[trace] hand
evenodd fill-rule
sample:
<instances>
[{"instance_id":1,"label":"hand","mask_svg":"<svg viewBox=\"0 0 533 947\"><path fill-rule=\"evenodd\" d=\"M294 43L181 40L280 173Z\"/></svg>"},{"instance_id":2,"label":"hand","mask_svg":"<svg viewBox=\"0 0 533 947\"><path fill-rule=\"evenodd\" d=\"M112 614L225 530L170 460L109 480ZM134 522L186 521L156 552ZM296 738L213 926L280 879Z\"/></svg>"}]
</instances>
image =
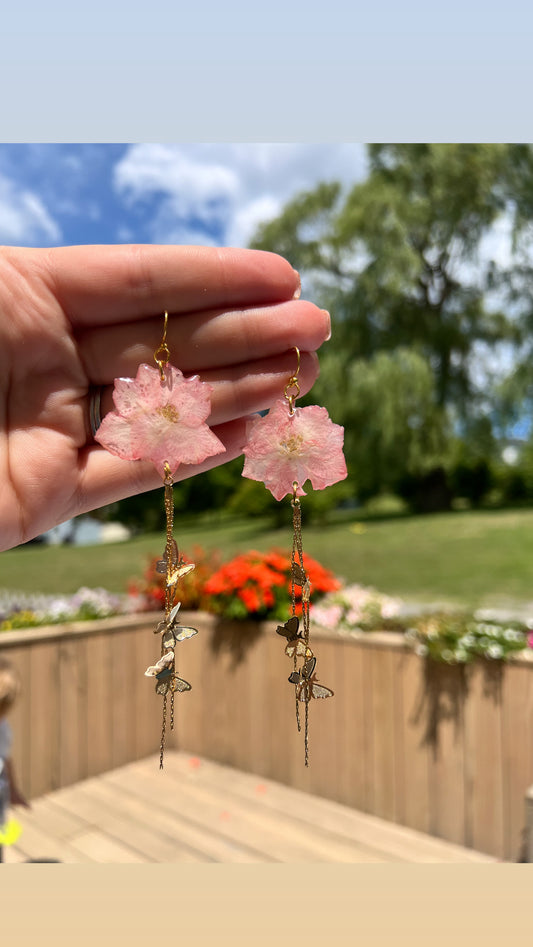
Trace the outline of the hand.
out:
<instances>
[{"instance_id":1,"label":"hand","mask_svg":"<svg viewBox=\"0 0 533 947\"><path fill-rule=\"evenodd\" d=\"M284 258L260 251L172 246L104 246L55 248L50 250L0 248L0 407L2 426L0 441L0 550L18 545L65 520L136 493L156 488L162 481L150 462L121 460L93 442L89 423L89 393L92 386L103 386L102 415L113 408L112 389L115 376L134 376L141 361L151 364L162 335L164 309L169 311L168 341L172 363L188 375L196 373L214 386L210 424L227 449L198 466L179 466L175 479L180 480L238 456L242 452L246 415L269 407L281 394L295 366L294 344L301 349L300 393L308 392L319 372L315 351L329 336L329 315L311 303L297 299L300 278Z\"/></svg>"}]
</instances>

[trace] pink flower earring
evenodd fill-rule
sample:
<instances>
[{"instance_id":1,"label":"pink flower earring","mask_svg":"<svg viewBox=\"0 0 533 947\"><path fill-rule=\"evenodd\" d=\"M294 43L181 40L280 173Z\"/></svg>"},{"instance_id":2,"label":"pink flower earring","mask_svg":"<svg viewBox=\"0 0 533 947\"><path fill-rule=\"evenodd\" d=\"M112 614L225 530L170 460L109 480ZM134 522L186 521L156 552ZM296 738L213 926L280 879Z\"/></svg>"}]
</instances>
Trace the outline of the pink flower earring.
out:
<instances>
[{"instance_id":1,"label":"pink flower earring","mask_svg":"<svg viewBox=\"0 0 533 947\"><path fill-rule=\"evenodd\" d=\"M346 478L347 470L343 452L344 428L331 421L325 408L317 406L295 408L295 402L300 393L298 378L300 366L300 351L294 346L297 356L297 368L284 389L284 398L275 402L267 416L255 418L248 423L243 476L263 482L278 501L290 494L293 514L293 538L291 560L291 615L285 624L277 627L277 633L287 639L285 653L294 660L294 669L287 680L295 686L295 700L297 727L300 732L299 702L305 702L305 766L309 764L309 701L313 698L325 698L333 696L333 690L317 682L315 674L316 659L309 645L310 629L309 615L311 588L309 577L305 570L301 521L301 508L300 497L305 496L303 485L309 478L314 489L322 489ZM300 620L296 613L296 587L301 587L301 600L303 633L299 630ZM297 667L299 657L302 661L301 667Z\"/></svg>"},{"instance_id":2,"label":"pink flower earring","mask_svg":"<svg viewBox=\"0 0 533 947\"><path fill-rule=\"evenodd\" d=\"M180 605L176 600L179 579L194 568L194 564L181 561L173 532L173 477L180 464L198 464L210 456L225 452L225 447L205 423L211 412L211 386L200 381L198 375L186 379L180 370L169 364L170 354L166 341L168 314L165 310L163 339L154 356L157 369L141 363L135 378L116 378L114 384L113 398L116 409L104 417L94 438L110 452L126 460L150 460L163 478L166 521L166 543L163 557L157 564L157 571L166 575L165 602L165 616L153 633L161 635L161 657L144 672L147 677L156 677L156 693L163 697L163 715L160 748L160 768L163 768L167 710L167 698L170 694L170 730L174 725L174 693L190 691L192 685L179 677L176 670L176 645L197 633L197 629L179 626L177 617Z\"/></svg>"}]
</instances>

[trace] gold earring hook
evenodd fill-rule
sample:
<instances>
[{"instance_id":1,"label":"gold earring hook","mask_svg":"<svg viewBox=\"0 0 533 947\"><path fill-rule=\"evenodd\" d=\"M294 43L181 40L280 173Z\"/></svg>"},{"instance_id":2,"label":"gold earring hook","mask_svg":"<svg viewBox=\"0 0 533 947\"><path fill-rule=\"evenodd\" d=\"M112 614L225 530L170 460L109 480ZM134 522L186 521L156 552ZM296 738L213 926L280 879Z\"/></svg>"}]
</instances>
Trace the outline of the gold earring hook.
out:
<instances>
[{"instance_id":1,"label":"gold earring hook","mask_svg":"<svg viewBox=\"0 0 533 947\"><path fill-rule=\"evenodd\" d=\"M297 356L297 365L296 370L289 380L284 390L284 395L289 405L289 414L294 416L294 404L296 399L300 394L300 387L298 381L298 377L300 369L300 352L298 346L293 346Z\"/></svg>"},{"instance_id":2,"label":"gold earring hook","mask_svg":"<svg viewBox=\"0 0 533 947\"><path fill-rule=\"evenodd\" d=\"M165 368L168 364L170 356L170 351L166 342L168 319L168 311L165 310L164 315L164 325L163 336L160 345L154 353L154 360L159 369L161 377L161 381L165 381Z\"/></svg>"}]
</instances>

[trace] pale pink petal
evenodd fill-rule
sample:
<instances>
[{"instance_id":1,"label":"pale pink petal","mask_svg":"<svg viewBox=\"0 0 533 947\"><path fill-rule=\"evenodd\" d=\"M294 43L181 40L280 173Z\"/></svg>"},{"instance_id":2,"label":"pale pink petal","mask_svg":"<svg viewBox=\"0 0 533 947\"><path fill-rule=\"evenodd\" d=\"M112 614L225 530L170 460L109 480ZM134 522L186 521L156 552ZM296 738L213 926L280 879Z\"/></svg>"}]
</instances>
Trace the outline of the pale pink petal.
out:
<instances>
[{"instance_id":1,"label":"pale pink petal","mask_svg":"<svg viewBox=\"0 0 533 947\"><path fill-rule=\"evenodd\" d=\"M139 400L137 387L134 379L128 378L117 378L114 383L113 400L116 410L122 418L127 418L139 412Z\"/></svg>"},{"instance_id":2,"label":"pale pink petal","mask_svg":"<svg viewBox=\"0 0 533 947\"><path fill-rule=\"evenodd\" d=\"M159 416L156 421L149 415L144 415L135 421L132 427L132 445L134 449L143 451L142 456L150 459L159 472L164 475L164 463L168 463L172 473L175 473L180 464L199 464L208 457L225 451L224 446L207 425L203 424L193 427L178 422L172 423Z\"/></svg>"},{"instance_id":3,"label":"pale pink petal","mask_svg":"<svg viewBox=\"0 0 533 947\"><path fill-rule=\"evenodd\" d=\"M94 438L110 452L124 459L134 459L132 454L131 435L131 426L129 422L121 417L117 412L111 412L104 417Z\"/></svg>"},{"instance_id":4,"label":"pale pink petal","mask_svg":"<svg viewBox=\"0 0 533 947\"><path fill-rule=\"evenodd\" d=\"M290 415L286 402L278 400L265 418L258 418L249 423L243 475L253 479L262 481L278 500L293 490L293 481L298 483L297 495L305 495L302 486L308 478L315 489L321 489L347 477L347 471L342 449L344 432L342 427L331 422L326 409L318 406L295 409L294 415Z\"/></svg>"},{"instance_id":5,"label":"pale pink petal","mask_svg":"<svg viewBox=\"0 0 533 947\"><path fill-rule=\"evenodd\" d=\"M136 379L116 379L113 398L118 409L104 418L95 439L111 452L126 459L143 459L151 461L164 476L164 464L168 463L173 474L180 464L198 464L210 456L224 452L225 448L205 422L211 411L210 397L213 387L201 382L197 375L187 380L179 370L171 366L165 367L165 379L161 380L159 369L143 364L138 369Z\"/></svg>"},{"instance_id":6,"label":"pale pink petal","mask_svg":"<svg viewBox=\"0 0 533 947\"><path fill-rule=\"evenodd\" d=\"M175 384L170 392L168 403L172 404L183 418L183 423L192 426L205 422L211 413L211 396L213 389L211 385L201 382L197 375L186 379L182 377L180 385Z\"/></svg>"}]
</instances>

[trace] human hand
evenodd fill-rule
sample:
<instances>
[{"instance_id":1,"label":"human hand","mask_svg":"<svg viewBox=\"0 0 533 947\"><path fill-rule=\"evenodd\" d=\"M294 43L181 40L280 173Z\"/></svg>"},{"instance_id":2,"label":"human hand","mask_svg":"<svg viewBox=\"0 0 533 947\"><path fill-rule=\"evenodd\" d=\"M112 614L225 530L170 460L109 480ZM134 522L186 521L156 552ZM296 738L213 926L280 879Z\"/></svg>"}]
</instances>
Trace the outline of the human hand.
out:
<instances>
[{"instance_id":1,"label":"human hand","mask_svg":"<svg viewBox=\"0 0 533 947\"><path fill-rule=\"evenodd\" d=\"M329 316L313 304L298 299L299 276L283 258L266 252L225 248L135 245L40 249L0 248L0 550L16 546L69 518L160 485L160 476L149 462L121 460L94 442L89 426L89 394L92 386L103 386L102 415L113 409L112 394L114 377L134 377L141 361L153 365L153 354L161 341L164 309L170 313L167 336L171 362L188 376L195 373L214 386L210 424L227 450L197 466L179 466L175 479L180 480L232 459L242 453L246 415L269 407L280 395L295 366L294 345L301 349L300 393L309 391L319 371L315 352L329 334Z\"/></svg>"}]
</instances>

